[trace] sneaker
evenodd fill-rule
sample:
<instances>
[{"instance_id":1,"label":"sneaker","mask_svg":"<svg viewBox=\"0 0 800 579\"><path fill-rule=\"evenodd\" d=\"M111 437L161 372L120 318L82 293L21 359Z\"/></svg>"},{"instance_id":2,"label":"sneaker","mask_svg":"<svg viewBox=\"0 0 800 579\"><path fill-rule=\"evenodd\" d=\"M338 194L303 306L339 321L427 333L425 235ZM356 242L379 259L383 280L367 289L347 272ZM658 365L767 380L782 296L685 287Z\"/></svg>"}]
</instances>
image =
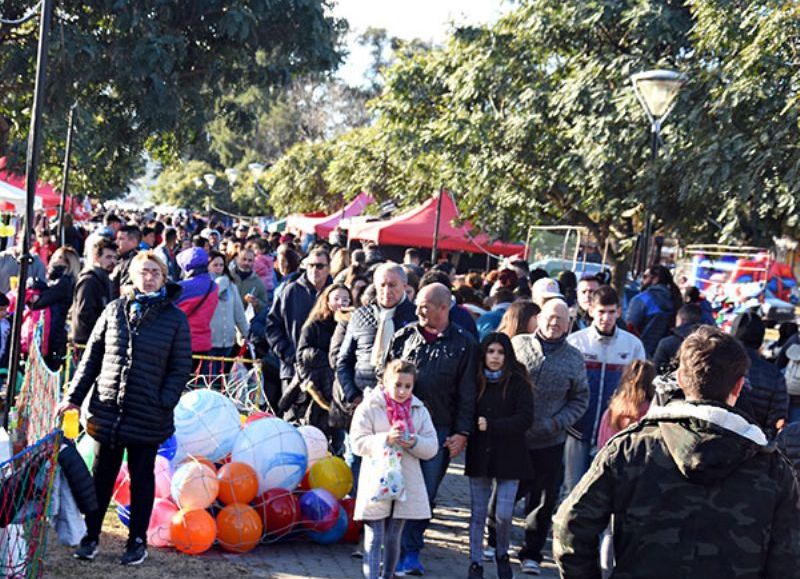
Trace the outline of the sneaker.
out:
<instances>
[{"instance_id":1,"label":"sneaker","mask_svg":"<svg viewBox=\"0 0 800 579\"><path fill-rule=\"evenodd\" d=\"M425 572L424 567L420 561L419 557L419 553L407 553L403 561L404 565L405 575L414 576L423 576Z\"/></svg>"},{"instance_id":2,"label":"sneaker","mask_svg":"<svg viewBox=\"0 0 800 579\"><path fill-rule=\"evenodd\" d=\"M472 562L469 568L468 579L483 579L484 575L483 566L476 562Z\"/></svg>"},{"instance_id":3,"label":"sneaker","mask_svg":"<svg viewBox=\"0 0 800 579\"><path fill-rule=\"evenodd\" d=\"M483 557L484 561L492 561L494 560L496 555L496 551L495 547L489 546L483 550Z\"/></svg>"},{"instance_id":4,"label":"sneaker","mask_svg":"<svg viewBox=\"0 0 800 579\"><path fill-rule=\"evenodd\" d=\"M508 554L506 554L497 558L496 563L497 579L514 579L513 571L510 563Z\"/></svg>"},{"instance_id":5,"label":"sneaker","mask_svg":"<svg viewBox=\"0 0 800 579\"><path fill-rule=\"evenodd\" d=\"M526 574L533 575L541 575L541 569L539 565L536 561L529 559L524 559L521 564L522 572Z\"/></svg>"},{"instance_id":6,"label":"sneaker","mask_svg":"<svg viewBox=\"0 0 800 579\"><path fill-rule=\"evenodd\" d=\"M394 576L397 577L406 577L406 569L405 565L406 559L405 555L402 555L399 560L396 566Z\"/></svg>"},{"instance_id":7,"label":"sneaker","mask_svg":"<svg viewBox=\"0 0 800 579\"><path fill-rule=\"evenodd\" d=\"M146 547L146 543L140 538L137 538L131 542L129 542L123 555L120 561L120 564L125 565L139 565L147 558L148 554Z\"/></svg>"},{"instance_id":8,"label":"sneaker","mask_svg":"<svg viewBox=\"0 0 800 579\"><path fill-rule=\"evenodd\" d=\"M88 537L83 537L77 550L73 553L73 557L80 560L94 560L99 551L98 546L98 541L89 539Z\"/></svg>"}]
</instances>

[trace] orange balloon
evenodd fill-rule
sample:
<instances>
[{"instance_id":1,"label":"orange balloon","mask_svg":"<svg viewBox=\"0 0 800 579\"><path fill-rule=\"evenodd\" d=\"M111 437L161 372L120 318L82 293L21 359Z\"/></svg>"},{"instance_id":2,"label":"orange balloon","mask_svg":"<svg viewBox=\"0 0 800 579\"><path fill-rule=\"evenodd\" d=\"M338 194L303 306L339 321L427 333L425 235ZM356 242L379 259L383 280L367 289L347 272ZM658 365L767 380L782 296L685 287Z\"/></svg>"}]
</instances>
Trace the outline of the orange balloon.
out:
<instances>
[{"instance_id":1,"label":"orange balloon","mask_svg":"<svg viewBox=\"0 0 800 579\"><path fill-rule=\"evenodd\" d=\"M223 504L230 505L235 503L248 504L257 496L259 484L257 474L251 466L244 463L236 462L232 462L221 467L217 474L219 482L219 489L218 498Z\"/></svg>"},{"instance_id":2,"label":"orange balloon","mask_svg":"<svg viewBox=\"0 0 800 579\"><path fill-rule=\"evenodd\" d=\"M213 544L217 531L216 525L213 517L206 510L187 510L183 509L172 516L170 527L170 538L176 549L184 553L194 555L207 551Z\"/></svg>"},{"instance_id":3,"label":"orange balloon","mask_svg":"<svg viewBox=\"0 0 800 579\"><path fill-rule=\"evenodd\" d=\"M260 541L263 531L263 525L260 517L252 507L244 504L231 504L223 508L217 515L217 539L224 550L236 553L243 553L252 550Z\"/></svg>"}]
</instances>

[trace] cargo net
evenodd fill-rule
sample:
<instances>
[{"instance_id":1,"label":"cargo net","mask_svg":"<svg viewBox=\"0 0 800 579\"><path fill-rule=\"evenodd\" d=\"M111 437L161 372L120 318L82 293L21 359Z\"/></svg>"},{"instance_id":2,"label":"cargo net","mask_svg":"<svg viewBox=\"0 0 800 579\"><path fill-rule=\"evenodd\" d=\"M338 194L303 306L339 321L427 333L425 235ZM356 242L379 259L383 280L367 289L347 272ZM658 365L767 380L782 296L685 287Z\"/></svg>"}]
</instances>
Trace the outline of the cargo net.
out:
<instances>
[{"instance_id":1,"label":"cargo net","mask_svg":"<svg viewBox=\"0 0 800 579\"><path fill-rule=\"evenodd\" d=\"M194 355L193 359L194 369L193 375L187 384L187 389L191 390L202 388L214 390L221 393L234 402L239 411L246 414L264 407L268 403L263 393L263 379L261 361L256 359L243 350L238 357L229 357Z\"/></svg>"},{"instance_id":2,"label":"cargo net","mask_svg":"<svg viewBox=\"0 0 800 579\"><path fill-rule=\"evenodd\" d=\"M40 348L41 333L38 329L27 361L22 387L15 405L17 418L10 426L10 430L15 433L21 446L35 443L47 435L56 428L57 424L56 408L59 400L61 384L61 373L50 371L43 358Z\"/></svg>"},{"instance_id":3,"label":"cargo net","mask_svg":"<svg viewBox=\"0 0 800 579\"><path fill-rule=\"evenodd\" d=\"M54 431L0 465L0 575L4 578L34 578L43 576L48 524L47 519L52 491L61 436L60 431Z\"/></svg>"}]
</instances>

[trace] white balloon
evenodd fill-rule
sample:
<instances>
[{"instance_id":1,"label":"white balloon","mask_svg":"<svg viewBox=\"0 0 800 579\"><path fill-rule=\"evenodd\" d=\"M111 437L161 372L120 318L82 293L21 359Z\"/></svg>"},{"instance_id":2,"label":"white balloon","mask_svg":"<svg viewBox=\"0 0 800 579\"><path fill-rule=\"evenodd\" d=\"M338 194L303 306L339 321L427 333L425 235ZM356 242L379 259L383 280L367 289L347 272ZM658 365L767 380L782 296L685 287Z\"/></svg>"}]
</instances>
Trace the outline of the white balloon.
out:
<instances>
[{"instance_id":1,"label":"white balloon","mask_svg":"<svg viewBox=\"0 0 800 579\"><path fill-rule=\"evenodd\" d=\"M324 433L319 429L311 425L304 425L297 428L305 441L308 453L308 468L310 469L314 464L328 455L328 440Z\"/></svg>"},{"instance_id":2,"label":"white balloon","mask_svg":"<svg viewBox=\"0 0 800 579\"><path fill-rule=\"evenodd\" d=\"M253 467L259 478L259 494L274 488L282 488L290 491L295 489L303 479L307 468L308 460L307 448L303 437L295 427L278 418L263 418L245 426L234 443L231 462L243 462Z\"/></svg>"},{"instance_id":3,"label":"white balloon","mask_svg":"<svg viewBox=\"0 0 800 579\"><path fill-rule=\"evenodd\" d=\"M235 439L241 431L241 421L235 405L232 401L219 393L208 389L198 389L183 395L174 411L175 433L177 444L176 454L173 459L173 464L179 464L189 456L206 458L213 462L218 462L231 452Z\"/></svg>"}]
</instances>

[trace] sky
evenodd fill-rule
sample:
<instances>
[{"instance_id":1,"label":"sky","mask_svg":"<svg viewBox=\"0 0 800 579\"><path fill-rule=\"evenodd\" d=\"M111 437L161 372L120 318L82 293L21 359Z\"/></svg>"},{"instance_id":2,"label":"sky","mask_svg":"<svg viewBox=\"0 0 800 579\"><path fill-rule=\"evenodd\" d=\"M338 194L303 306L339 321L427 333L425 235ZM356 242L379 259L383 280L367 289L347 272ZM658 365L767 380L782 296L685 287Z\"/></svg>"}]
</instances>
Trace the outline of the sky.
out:
<instances>
[{"instance_id":1,"label":"sky","mask_svg":"<svg viewBox=\"0 0 800 579\"><path fill-rule=\"evenodd\" d=\"M333 10L333 15L347 19L350 25L348 40L349 57L338 72L338 76L351 85L358 85L363 83L363 74L369 63L369 50L358 45L354 39L368 27L385 28L389 35L408 40L416 38L435 43L443 43L453 25L493 23L511 8L505 0L337 0Z\"/></svg>"}]
</instances>

